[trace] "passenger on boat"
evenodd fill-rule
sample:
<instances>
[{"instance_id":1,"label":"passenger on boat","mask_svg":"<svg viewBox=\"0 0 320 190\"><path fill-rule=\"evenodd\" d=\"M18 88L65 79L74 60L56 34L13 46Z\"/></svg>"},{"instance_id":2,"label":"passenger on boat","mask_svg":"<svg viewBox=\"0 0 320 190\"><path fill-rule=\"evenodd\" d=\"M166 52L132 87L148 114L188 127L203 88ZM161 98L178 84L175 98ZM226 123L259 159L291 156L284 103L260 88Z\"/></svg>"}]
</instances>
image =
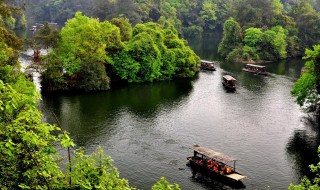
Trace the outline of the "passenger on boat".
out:
<instances>
[{"instance_id":1,"label":"passenger on boat","mask_svg":"<svg viewBox=\"0 0 320 190\"><path fill-rule=\"evenodd\" d=\"M232 169L229 167L227 167L227 174L228 174L232 173Z\"/></svg>"},{"instance_id":2,"label":"passenger on boat","mask_svg":"<svg viewBox=\"0 0 320 190\"><path fill-rule=\"evenodd\" d=\"M218 167L214 166L213 169L214 172L218 173Z\"/></svg>"},{"instance_id":3,"label":"passenger on boat","mask_svg":"<svg viewBox=\"0 0 320 190\"><path fill-rule=\"evenodd\" d=\"M221 171L225 171L226 170L226 166L224 165L221 166Z\"/></svg>"},{"instance_id":4,"label":"passenger on boat","mask_svg":"<svg viewBox=\"0 0 320 190\"><path fill-rule=\"evenodd\" d=\"M213 167L212 162L211 160L207 160L207 166L208 168L212 168Z\"/></svg>"}]
</instances>

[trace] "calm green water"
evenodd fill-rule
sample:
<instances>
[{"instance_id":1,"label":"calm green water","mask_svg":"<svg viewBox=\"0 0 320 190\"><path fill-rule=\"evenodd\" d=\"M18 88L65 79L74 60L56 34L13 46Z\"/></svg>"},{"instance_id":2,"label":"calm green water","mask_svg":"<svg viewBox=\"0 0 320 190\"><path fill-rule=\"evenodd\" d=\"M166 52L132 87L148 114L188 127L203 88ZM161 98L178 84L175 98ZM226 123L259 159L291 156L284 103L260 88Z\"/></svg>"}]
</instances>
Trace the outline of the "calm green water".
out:
<instances>
[{"instance_id":1,"label":"calm green water","mask_svg":"<svg viewBox=\"0 0 320 190\"><path fill-rule=\"evenodd\" d=\"M307 121L290 94L290 90L294 82L299 77L303 62L295 60L268 64L268 71L272 74L266 77L254 75L241 71L243 65L219 62L215 72L202 72L195 78L191 80L180 80L140 84L133 84L105 92L79 95L60 95L44 96L42 104L45 120L55 123L52 113L48 110L53 110L60 122L63 129L68 131L78 146L82 146L88 152L94 151L99 145L105 148L106 153L111 156L122 177L128 178L131 184L141 189L149 189L161 176L165 176L169 181L179 183L182 189L231 189L232 187L214 180L203 179L199 173L193 177L192 171L185 166L187 156L193 155L191 148L193 144L201 144L239 159L237 169L249 177L243 182L247 189L286 189L291 182L297 183L302 175L309 174L306 166L317 161L316 149L319 144L319 135ZM208 37L202 40L194 40L189 43L202 59L217 60L216 50L218 38ZM230 74L237 79L237 92L229 93L224 90L221 83L221 79L223 74Z\"/></svg>"}]
</instances>

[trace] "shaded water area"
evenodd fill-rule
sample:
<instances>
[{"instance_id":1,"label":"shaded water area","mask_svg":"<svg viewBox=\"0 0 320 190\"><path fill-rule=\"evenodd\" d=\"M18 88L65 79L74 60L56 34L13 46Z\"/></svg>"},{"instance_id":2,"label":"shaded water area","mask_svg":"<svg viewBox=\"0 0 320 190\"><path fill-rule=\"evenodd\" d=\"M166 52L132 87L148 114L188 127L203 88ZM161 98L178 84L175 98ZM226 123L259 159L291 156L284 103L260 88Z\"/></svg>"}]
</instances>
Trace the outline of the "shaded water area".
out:
<instances>
[{"instance_id":1,"label":"shaded water area","mask_svg":"<svg viewBox=\"0 0 320 190\"><path fill-rule=\"evenodd\" d=\"M308 121L290 94L290 89L299 76L304 63L300 59L267 64L267 69L271 74L267 77L254 75L242 71L243 65L219 61L216 72L201 72L194 79L186 80L178 80L139 84L132 84L105 92L76 95L44 95L42 104L45 120L50 122L55 123L53 115L49 110L53 110L60 122L63 129L68 131L78 146L82 146L88 153L96 150L99 145L105 148L105 152L113 158L115 166L119 169L121 177L129 179L130 184L141 189L148 189L163 176L171 182L178 183L182 189L230 189L234 188L227 184L205 178L198 174L193 175L192 171L186 165L186 157L192 155L191 147L194 143L209 147L239 159L237 166L238 170L249 177L243 182L247 189L286 189L291 182L298 183L300 176L309 175L307 165L317 162L317 155L316 151L319 144L319 136L312 123ZM190 40L190 44L198 55L203 59L216 60L217 38L209 37L201 40ZM221 83L223 74L229 74L237 78L237 91L233 93L226 92Z\"/></svg>"}]
</instances>

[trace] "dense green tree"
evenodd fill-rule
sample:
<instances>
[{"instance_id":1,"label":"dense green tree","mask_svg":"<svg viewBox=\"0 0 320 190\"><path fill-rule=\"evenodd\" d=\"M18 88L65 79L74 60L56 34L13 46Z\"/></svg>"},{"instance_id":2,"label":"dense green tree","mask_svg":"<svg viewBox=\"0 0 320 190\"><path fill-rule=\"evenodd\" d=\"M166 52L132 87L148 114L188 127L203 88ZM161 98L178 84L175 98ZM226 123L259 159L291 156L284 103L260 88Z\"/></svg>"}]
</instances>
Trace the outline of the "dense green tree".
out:
<instances>
[{"instance_id":1,"label":"dense green tree","mask_svg":"<svg viewBox=\"0 0 320 190\"><path fill-rule=\"evenodd\" d=\"M157 31L153 30L152 26L149 27L145 25L138 24L134 29L133 33L133 37L126 46L124 50L115 58L115 63L114 67L115 71L122 79L126 79L130 82L137 82L152 81L160 77L160 72L161 62L160 59L161 53L156 43L156 39L152 39L152 34L151 32L159 34L159 38L164 37ZM164 39L159 39L160 41Z\"/></svg>"},{"instance_id":2,"label":"dense green tree","mask_svg":"<svg viewBox=\"0 0 320 190\"><path fill-rule=\"evenodd\" d=\"M287 57L287 44L286 40L287 36L287 31L280 26L277 26L272 28L272 31L275 31L276 33L275 37L273 38L272 43L275 53L276 59L283 59Z\"/></svg>"},{"instance_id":3,"label":"dense green tree","mask_svg":"<svg viewBox=\"0 0 320 190\"><path fill-rule=\"evenodd\" d=\"M64 73L65 77L64 79L69 83L68 88L90 91L93 90L106 90L109 86L109 80L105 70L105 64L112 63L112 55L122 49L123 45L121 41L120 29L107 21L103 22L99 22L99 20L87 17L78 12L73 19L69 20L61 31L61 37L58 43L58 48L51 53L59 56L50 61L46 61L46 67L57 71L56 75L52 75L45 71L42 76L44 84L48 89L52 88L49 84L57 84L65 89L64 83L58 78L62 69L57 69L63 64L63 69L66 73ZM62 64L56 64L60 61ZM51 64L59 65L58 67ZM54 90L57 87L53 87Z\"/></svg>"},{"instance_id":4,"label":"dense green tree","mask_svg":"<svg viewBox=\"0 0 320 190\"><path fill-rule=\"evenodd\" d=\"M139 24L134 27L133 32L133 38L128 42L123 51L115 56L113 68L116 74L121 78L129 81L130 82L140 82L157 80L162 79L169 79L173 77L192 77L195 73L200 60L198 56L188 47L186 42L180 39L179 39L177 31L171 26L165 29L161 28L160 25L153 23L148 23L144 24Z\"/></svg>"},{"instance_id":5,"label":"dense green tree","mask_svg":"<svg viewBox=\"0 0 320 190\"><path fill-rule=\"evenodd\" d=\"M11 17L8 17L4 19L4 24L7 29L12 30L15 28L15 24L16 22L15 17L14 19L11 15Z\"/></svg>"},{"instance_id":6,"label":"dense green tree","mask_svg":"<svg viewBox=\"0 0 320 190\"><path fill-rule=\"evenodd\" d=\"M113 0L95 0L95 2L93 6L93 15L91 15L98 18L101 20L105 20L109 19L110 20L111 18L115 18L118 16L115 10L116 10L116 2Z\"/></svg>"},{"instance_id":7,"label":"dense green tree","mask_svg":"<svg viewBox=\"0 0 320 190\"><path fill-rule=\"evenodd\" d=\"M22 15L17 15L17 17L15 25L15 29L26 29L27 27L27 21L25 15L26 14L20 14Z\"/></svg>"},{"instance_id":8,"label":"dense green tree","mask_svg":"<svg viewBox=\"0 0 320 190\"><path fill-rule=\"evenodd\" d=\"M14 35L14 33L6 29L4 25L4 19L12 18L12 13L18 13L18 8L9 6L3 1L5 0L0 0L0 69L2 69L1 67L5 65L16 65L18 62L19 51L22 47L22 41Z\"/></svg>"},{"instance_id":9,"label":"dense green tree","mask_svg":"<svg viewBox=\"0 0 320 190\"><path fill-rule=\"evenodd\" d=\"M58 50L60 54L61 59L64 60L65 66L69 74L73 74L79 70L81 63L89 62L94 63L106 63L107 61L111 61L110 55L107 55L106 52L115 51L122 48L122 46L119 27L118 28L111 24L107 21L101 23L96 19L91 18L84 16L83 17L81 13L77 13L74 19L69 20L66 25L61 31L61 38Z\"/></svg>"},{"instance_id":10,"label":"dense green tree","mask_svg":"<svg viewBox=\"0 0 320 190\"><path fill-rule=\"evenodd\" d=\"M128 41L131 39L132 35L132 27L129 21L129 19L123 18L113 18L111 21L111 23L120 28L121 41L123 42Z\"/></svg>"},{"instance_id":11,"label":"dense green tree","mask_svg":"<svg viewBox=\"0 0 320 190\"><path fill-rule=\"evenodd\" d=\"M64 71L63 73L64 67L63 62L61 61L54 51L47 56L43 58L42 63L43 70L41 73L41 83L42 89L43 89L50 92L51 91L66 90L68 89L68 85L66 77L64 75Z\"/></svg>"},{"instance_id":12,"label":"dense green tree","mask_svg":"<svg viewBox=\"0 0 320 190\"><path fill-rule=\"evenodd\" d=\"M262 31L260 28L249 28L245 30L245 36L243 40L245 44L251 47L255 47L259 45L261 43L262 39L263 32Z\"/></svg>"},{"instance_id":13,"label":"dense green tree","mask_svg":"<svg viewBox=\"0 0 320 190\"><path fill-rule=\"evenodd\" d=\"M219 54L223 56L224 57L226 57L232 50L241 45L242 41L242 35L240 26L233 18L229 18L224 24L223 31L223 36L222 40L219 45L218 50Z\"/></svg>"},{"instance_id":14,"label":"dense green tree","mask_svg":"<svg viewBox=\"0 0 320 190\"><path fill-rule=\"evenodd\" d=\"M61 39L58 45L58 53L61 60L63 61L67 74L72 75L79 72L82 63L84 64L90 60L90 62L105 62L107 58L105 52L106 45L102 39L102 32L101 27L97 19L91 19L87 17L82 15L81 13L77 13L74 18L68 21L65 26L61 31Z\"/></svg>"},{"instance_id":15,"label":"dense green tree","mask_svg":"<svg viewBox=\"0 0 320 190\"><path fill-rule=\"evenodd\" d=\"M232 14L234 18L236 18L240 25L245 29L251 27L260 28L266 26L271 26L272 24L272 19L274 15L273 7L272 2L271 0L241 0L237 1L232 2Z\"/></svg>"},{"instance_id":16,"label":"dense green tree","mask_svg":"<svg viewBox=\"0 0 320 190\"><path fill-rule=\"evenodd\" d=\"M308 112L315 112L319 111L319 105L320 83L320 45L315 45L314 47L313 45L313 50L309 49L306 50L306 54L304 58L304 59L308 60L307 61L305 65L305 70L301 77L299 79L294 85L291 91L292 95L296 97L296 101L299 105L304 107Z\"/></svg>"},{"instance_id":17,"label":"dense green tree","mask_svg":"<svg viewBox=\"0 0 320 190\"><path fill-rule=\"evenodd\" d=\"M212 3L210 0L204 0L202 6L202 10L200 12L200 16L205 22L205 26L203 27L210 29L214 29L215 27L215 21L217 20L216 11L218 9L217 4Z\"/></svg>"},{"instance_id":18,"label":"dense green tree","mask_svg":"<svg viewBox=\"0 0 320 190\"><path fill-rule=\"evenodd\" d=\"M243 46L239 45L232 50L227 56L227 60L231 61L242 62L240 61L258 60L262 59L263 60L274 60L283 59L287 57L287 41L286 43L287 35L287 31L280 26L271 28L271 30L262 31L262 29L258 28L254 28L252 27L245 30L245 34L243 40Z\"/></svg>"},{"instance_id":19,"label":"dense green tree","mask_svg":"<svg viewBox=\"0 0 320 190\"><path fill-rule=\"evenodd\" d=\"M246 45L244 46L239 46L231 51L227 56L226 59L227 60L231 62L241 62L245 61L260 60L260 58L258 54L256 49Z\"/></svg>"},{"instance_id":20,"label":"dense green tree","mask_svg":"<svg viewBox=\"0 0 320 190\"><path fill-rule=\"evenodd\" d=\"M295 19L297 24L298 32L298 36L301 40L301 44L300 45L303 49L306 48L310 48L312 45L320 43L320 26L319 21L320 23L320 13L317 12L310 4L307 0L302 0L302 1L295 5L293 9L293 16Z\"/></svg>"},{"instance_id":21,"label":"dense green tree","mask_svg":"<svg viewBox=\"0 0 320 190\"><path fill-rule=\"evenodd\" d=\"M59 31L57 29L53 28L47 23L42 27L41 27L39 32L35 37L35 38L38 42L36 43L42 44L40 45L47 49L50 47L55 48L57 44L57 42L59 38Z\"/></svg>"}]
</instances>

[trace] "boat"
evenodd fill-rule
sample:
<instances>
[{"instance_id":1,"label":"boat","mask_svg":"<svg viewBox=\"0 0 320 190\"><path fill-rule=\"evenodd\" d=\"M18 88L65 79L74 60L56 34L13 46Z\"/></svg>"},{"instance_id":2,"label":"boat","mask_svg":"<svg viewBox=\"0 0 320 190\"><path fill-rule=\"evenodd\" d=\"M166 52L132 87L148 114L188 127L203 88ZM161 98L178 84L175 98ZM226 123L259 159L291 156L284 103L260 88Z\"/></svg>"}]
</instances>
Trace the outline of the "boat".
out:
<instances>
[{"instance_id":1,"label":"boat","mask_svg":"<svg viewBox=\"0 0 320 190\"><path fill-rule=\"evenodd\" d=\"M37 27L38 26L32 26L32 28L28 30L32 31L36 31Z\"/></svg>"},{"instance_id":2,"label":"boat","mask_svg":"<svg viewBox=\"0 0 320 190\"><path fill-rule=\"evenodd\" d=\"M221 153L205 147L198 145L193 145L193 148L192 148L194 152L193 156L187 158L188 162L187 164L188 166L197 168L213 177L220 178L231 182L242 183L242 180L246 178L247 177L243 175L237 171L236 170L236 162L237 160L229 156L225 155Z\"/></svg>"},{"instance_id":3,"label":"boat","mask_svg":"<svg viewBox=\"0 0 320 190\"><path fill-rule=\"evenodd\" d=\"M201 65L200 66L201 70L215 71L216 69L214 66L214 62L203 60L201 60Z\"/></svg>"},{"instance_id":4,"label":"boat","mask_svg":"<svg viewBox=\"0 0 320 190\"><path fill-rule=\"evenodd\" d=\"M243 67L243 71L244 71L260 75L268 75L268 73L266 71L266 66L257 65L251 64L246 64L244 68Z\"/></svg>"},{"instance_id":5,"label":"boat","mask_svg":"<svg viewBox=\"0 0 320 190\"><path fill-rule=\"evenodd\" d=\"M236 79L229 75L225 75L223 76L223 80L222 82L223 86L229 90L236 90Z\"/></svg>"}]
</instances>

